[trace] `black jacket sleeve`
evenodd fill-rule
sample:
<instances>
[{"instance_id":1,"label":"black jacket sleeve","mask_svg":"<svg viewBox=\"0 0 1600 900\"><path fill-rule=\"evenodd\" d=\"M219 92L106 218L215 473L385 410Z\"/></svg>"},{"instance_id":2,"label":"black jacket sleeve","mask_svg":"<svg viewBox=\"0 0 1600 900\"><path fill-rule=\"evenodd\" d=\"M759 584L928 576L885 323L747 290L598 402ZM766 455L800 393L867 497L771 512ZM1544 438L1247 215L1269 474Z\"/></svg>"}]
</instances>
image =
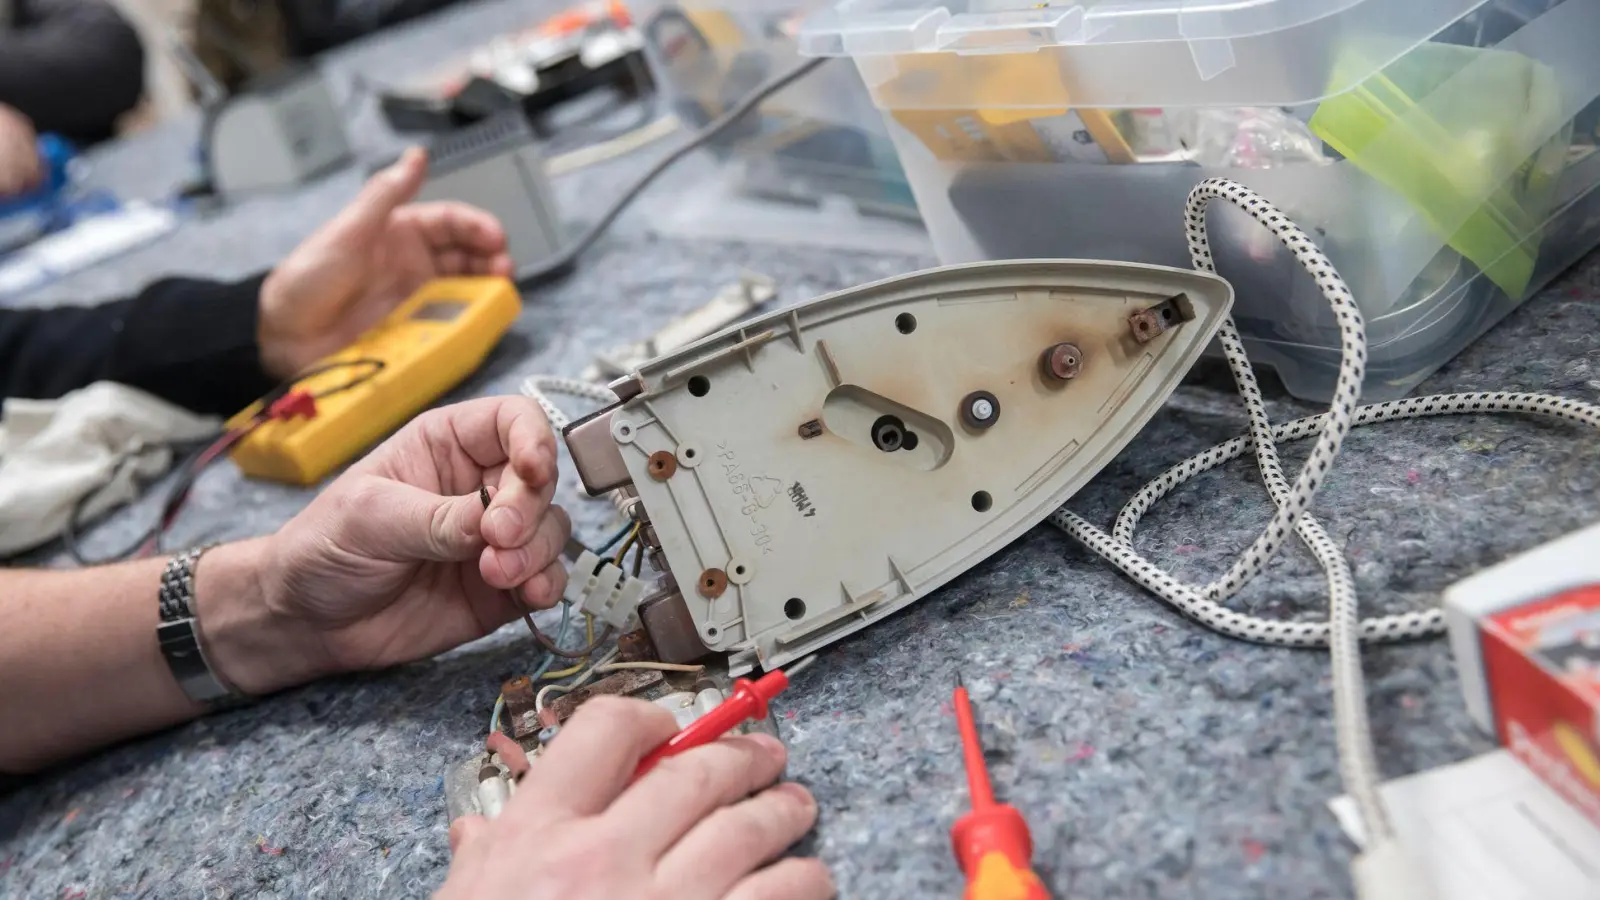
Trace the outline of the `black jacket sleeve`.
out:
<instances>
[{"instance_id":1,"label":"black jacket sleeve","mask_svg":"<svg viewBox=\"0 0 1600 900\"><path fill-rule=\"evenodd\" d=\"M117 118L134 107L143 94L145 53L136 31L109 0L0 0L13 3L13 20L9 28L0 28L0 102L18 109L34 123L36 132L56 132L76 142L93 143L111 137Z\"/></svg>"},{"instance_id":2,"label":"black jacket sleeve","mask_svg":"<svg viewBox=\"0 0 1600 900\"><path fill-rule=\"evenodd\" d=\"M51 399L100 380L111 381L141 389L201 414L232 415L275 387L273 379L262 370L256 341L259 291L265 275L239 282L224 283L187 279L169 279L154 283L135 297L95 306L36 309L0 309L0 401L7 397Z\"/></svg>"}]
</instances>

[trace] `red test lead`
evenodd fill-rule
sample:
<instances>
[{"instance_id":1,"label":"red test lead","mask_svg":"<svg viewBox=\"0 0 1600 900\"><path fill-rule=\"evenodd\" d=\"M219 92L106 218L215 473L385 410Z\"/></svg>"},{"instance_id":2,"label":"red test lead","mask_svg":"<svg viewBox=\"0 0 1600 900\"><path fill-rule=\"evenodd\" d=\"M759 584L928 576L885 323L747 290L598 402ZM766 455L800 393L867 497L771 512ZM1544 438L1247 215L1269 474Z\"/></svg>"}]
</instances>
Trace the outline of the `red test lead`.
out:
<instances>
[{"instance_id":1,"label":"red test lead","mask_svg":"<svg viewBox=\"0 0 1600 900\"><path fill-rule=\"evenodd\" d=\"M790 679L816 660L813 655L793 665L787 670L774 670L754 682L742 678L735 681L732 696L681 730L643 759L633 775L636 781L664 759L717 740L746 721L757 721L766 718L770 701L789 686Z\"/></svg>"}]
</instances>

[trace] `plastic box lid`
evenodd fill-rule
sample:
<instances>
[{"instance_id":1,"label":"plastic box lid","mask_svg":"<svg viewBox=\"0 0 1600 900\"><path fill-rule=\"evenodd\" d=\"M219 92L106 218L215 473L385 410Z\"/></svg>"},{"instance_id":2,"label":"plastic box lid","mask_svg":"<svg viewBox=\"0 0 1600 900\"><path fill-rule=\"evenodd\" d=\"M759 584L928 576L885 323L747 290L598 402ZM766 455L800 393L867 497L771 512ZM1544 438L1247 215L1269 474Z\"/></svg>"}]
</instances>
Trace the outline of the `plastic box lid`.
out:
<instances>
[{"instance_id":1,"label":"plastic box lid","mask_svg":"<svg viewBox=\"0 0 1600 900\"><path fill-rule=\"evenodd\" d=\"M809 56L853 56L881 108L986 108L1300 105L1341 93L1395 60L1486 0L1022 0L844 0L808 16L798 36L800 53ZM1024 54L1032 59L1020 77L1015 65ZM925 66L927 77L906 78ZM997 66L997 56L1012 60L1008 67ZM1521 0L1498 0L1515 7Z\"/></svg>"}]
</instances>

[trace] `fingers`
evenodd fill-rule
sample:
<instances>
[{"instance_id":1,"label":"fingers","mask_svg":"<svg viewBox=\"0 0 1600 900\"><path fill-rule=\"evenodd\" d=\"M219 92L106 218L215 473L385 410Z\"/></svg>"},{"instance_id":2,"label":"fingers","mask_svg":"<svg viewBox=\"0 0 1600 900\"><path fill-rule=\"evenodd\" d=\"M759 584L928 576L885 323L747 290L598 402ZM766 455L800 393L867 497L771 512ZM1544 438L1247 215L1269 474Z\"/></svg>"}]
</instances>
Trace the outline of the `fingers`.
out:
<instances>
[{"instance_id":1,"label":"fingers","mask_svg":"<svg viewBox=\"0 0 1600 900\"><path fill-rule=\"evenodd\" d=\"M554 431L535 401L517 394L470 400L431 410L417 417L400 434L386 442L358 465L410 480L421 476L417 469L432 469L441 493L465 494L485 484L502 493L513 485L508 472L525 488L540 488L556 479L556 451ZM515 534L502 534L492 525L485 536L497 546L509 546L527 541L535 520L530 518L523 524L528 530ZM498 506L516 499L514 495L496 498Z\"/></svg>"},{"instance_id":2,"label":"fingers","mask_svg":"<svg viewBox=\"0 0 1600 900\"><path fill-rule=\"evenodd\" d=\"M437 255L453 249L468 257L490 258L507 250L507 239L503 227L494 215L484 210L462 203L449 201L416 204L401 210L399 220L413 226Z\"/></svg>"},{"instance_id":3,"label":"fingers","mask_svg":"<svg viewBox=\"0 0 1600 900\"><path fill-rule=\"evenodd\" d=\"M531 609L540 610L552 608L562 597L569 578L568 571L562 561L558 558L520 587L517 592L519 600Z\"/></svg>"},{"instance_id":4,"label":"fingers","mask_svg":"<svg viewBox=\"0 0 1600 900\"><path fill-rule=\"evenodd\" d=\"M341 214L367 227L386 226L397 209L412 200L420 189L426 177L428 160L426 152L420 148L413 147L406 150L398 161L371 177L356 198Z\"/></svg>"},{"instance_id":5,"label":"fingers","mask_svg":"<svg viewBox=\"0 0 1600 900\"><path fill-rule=\"evenodd\" d=\"M668 739L678 729L672 713L645 701L600 695L584 703L552 742L520 784L519 789L502 815L537 819L543 824L599 814L623 791L643 756Z\"/></svg>"},{"instance_id":6,"label":"fingers","mask_svg":"<svg viewBox=\"0 0 1600 900\"><path fill-rule=\"evenodd\" d=\"M657 868L657 884L693 886L688 898L721 899L755 869L780 855L809 831L816 819L817 807L809 792L795 783L777 785L750 799L713 812L664 855ZM771 882L765 879L754 886L760 889ZM787 898L787 893L773 896Z\"/></svg>"},{"instance_id":7,"label":"fingers","mask_svg":"<svg viewBox=\"0 0 1600 900\"><path fill-rule=\"evenodd\" d=\"M455 856L467 851L486 834L490 823L481 815L472 815L459 818L451 823L448 834L450 851Z\"/></svg>"},{"instance_id":8,"label":"fingers","mask_svg":"<svg viewBox=\"0 0 1600 900\"><path fill-rule=\"evenodd\" d=\"M24 193L36 184L43 173L37 146L37 137L32 124L28 118L10 106L0 103L0 197Z\"/></svg>"},{"instance_id":9,"label":"fingers","mask_svg":"<svg viewBox=\"0 0 1600 900\"><path fill-rule=\"evenodd\" d=\"M767 735L745 735L730 737L664 760L620 797L605 816L616 830L627 833L629 842L642 847L650 856L662 853L684 836L694 825L718 809L741 800L772 784L780 776L786 761L786 750L778 740Z\"/></svg>"},{"instance_id":10,"label":"fingers","mask_svg":"<svg viewBox=\"0 0 1600 900\"><path fill-rule=\"evenodd\" d=\"M25 152L19 151L14 158L4 158L5 149L0 147L0 199L23 194L33 188L38 181L41 171L37 157L33 152L32 147L28 147Z\"/></svg>"},{"instance_id":11,"label":"fingers","mask_svg":"<svg viewBox=\"0 0 1600 900\"><path fill-rule=\"evenodd\" d=\"M546 488L526 506L536 509L537 523L533 535L525 542L508 547L489 546L484 548L479 567L480 573L486 583L493 587L508 589L521 587L559 559L571 531L570 520L564 509L548 505L554 489ZM514 512L512 507L491 508L489 515Z\"/></svg>"},{"instance_id":12,"label":"fingers","mask_svg":"<svg viewBox=\"0 0 1600 900\"><path fill-rule=\"evenodd\" d=\"M533 538L553 500L555 485L553 481L535 485L523 481L512 471L502 470L499 484L493 492L493 498L484 519L484 536L492 546L510 551L526 546Z\"/></svg>"},{"instance_id":13,"label":"fingers","mask_svg":"<svg viewBox=\"0 0 1600 900\"><path fill-rule=\"evenodd\" d=\"M508 252L507 238L500 222L490 213L463 203L439 202L411 206L397 212L396 227L414 229L431 250L435 272L441 276L489 276L511 277L515 269Z\"/></svg>"},{"instance_id":14,"label":"fingers","mask_svg":"<svg viewBox=\"0 0 1600 900\"><path fill-rule=\"evenodd\" d=\"M546 417L533 400L518 394L465 401L428 414L448 427L427 428L430 440L447 442L449 446L438 448L446 452L459 451L466 454L480 470L507 464L524 485L537 488L554 481L556 473L555 437ZM491 541L498 546L507 546L517 542L507 539L490 528ZM502 476L500 488L509 487Z\"/></svg>"},{"instance_id":15,"label":"fingers","mask_svg":"<svg viewBox=\"0 0 1600 900\"><path fill-rule=\"evenodd\" d=\"M735 886L723 900L831 900L837 893L830 872L820 860L807 858L792 858L782 860L749 876Z\"/></svg>"},{"instance_id":16,"label":"fingers","mask_svg":"<svg viewBox=\"0 0 1600 900\"><path fill-rule=\"evenodd\" d=\"M476 493L460 496L442 496L399 481L369 476L345 496L343 504L352 531L367 538L361 543L372 552L395 559L448 562L469 560L483 552L484 543L480 533L483 511L480 496Z\"/></svg>"}]
</instances>

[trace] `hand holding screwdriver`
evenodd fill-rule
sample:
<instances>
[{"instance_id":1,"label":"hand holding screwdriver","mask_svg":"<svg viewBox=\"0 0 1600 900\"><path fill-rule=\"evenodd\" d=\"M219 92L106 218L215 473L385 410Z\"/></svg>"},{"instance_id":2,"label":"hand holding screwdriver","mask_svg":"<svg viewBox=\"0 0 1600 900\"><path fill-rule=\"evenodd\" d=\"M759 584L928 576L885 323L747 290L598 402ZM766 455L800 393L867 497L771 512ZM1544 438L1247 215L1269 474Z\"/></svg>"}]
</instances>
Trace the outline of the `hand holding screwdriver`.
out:
<instances>
[{"instance_id":1,"label":"hand holding screwdriver","mask_svg":"<svg viewBox=\"0 0 1600 900\"><path fill-rule=\"evenodd\" d=\"M972 806L972 811L957 820L951 831L954 853L968 881L964 900L1050 900L1043 883L1031 869L1032 842L1028 827L1020 812L1013 806L996 803L988 776L968 693L958 677L953 703L960 732Z\"/></svg>"}]
</instances>

